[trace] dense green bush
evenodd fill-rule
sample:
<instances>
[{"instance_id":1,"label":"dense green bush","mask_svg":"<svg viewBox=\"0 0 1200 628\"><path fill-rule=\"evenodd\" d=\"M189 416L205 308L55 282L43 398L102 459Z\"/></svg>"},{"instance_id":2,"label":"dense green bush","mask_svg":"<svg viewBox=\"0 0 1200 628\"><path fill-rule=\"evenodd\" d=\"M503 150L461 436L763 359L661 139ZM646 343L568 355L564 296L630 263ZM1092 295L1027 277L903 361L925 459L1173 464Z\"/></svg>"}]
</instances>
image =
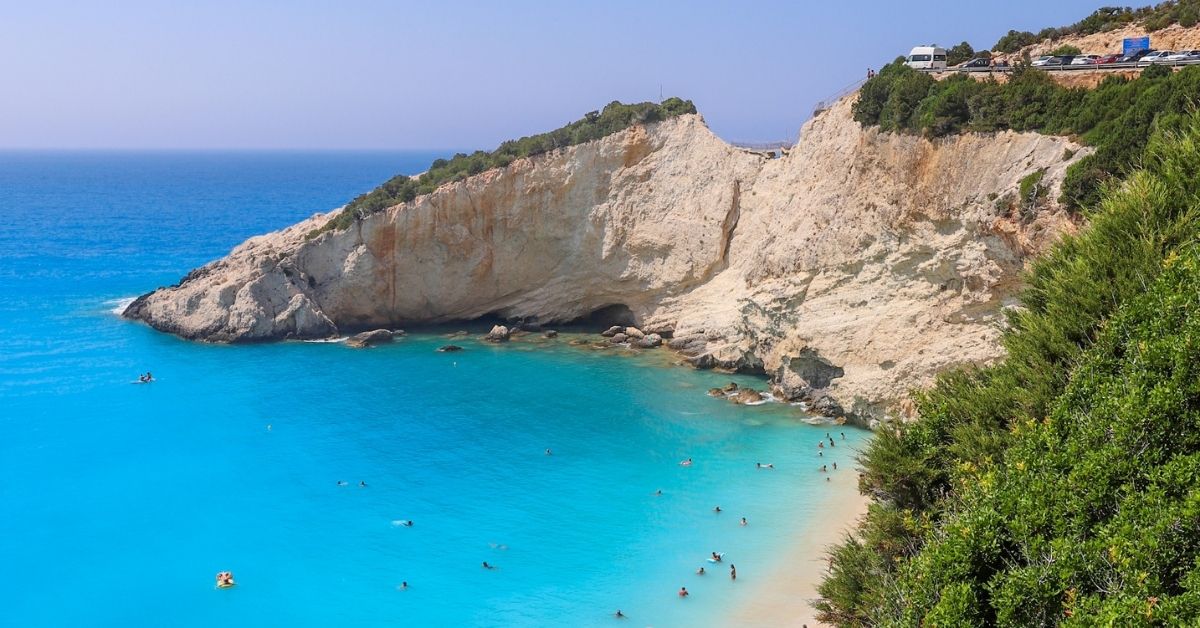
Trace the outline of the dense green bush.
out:
<instances>
[{"instance_id":1,"label":"dense green bush","mask_svg":"<svg viewBox=\"0 0 1200 628\"><path fill-rule=\"evenodd\" d=\"M1082 50L1078 47L1073 45L1065 44L1057 47L1049 52L1050 55L1063 56L1073 56L1082 54Z\"/></svg>"},{"instance_id":2,"label":"dense green bush","mask_svg":"<svg viewBox=\"0 0 1200 628\"><path fill-rule=\"evenodd\" d=\"M1142 155L1146 140L1156 127L1178 119L1193 106L1200 93L1200 67L1190 67L1176 73L1166 66L1149 66L1135 81L1111 76L1093 90L1060 87L1047 73L1019 64L1005 84L991 80L977 81L965 75L954 75L939 82L898 62L884 67L875 78L866 81L853 108L855 119L865 125L877 125L885 131L920 133L934 138L966 131L990 132L1008 129L1074 136L1097 150L1069 168L1063 184L1062 202L1074 209L1094 204L1106 180L1127 173Z\"/></svg>"},{"instance_id":3,"label":"dense green bush","mask_svg":"<svg viewBox=\"0 0 1200 628\"><path fill-rule=\"evenodd\" d=\"M975 57L975 52L972 46L968 42L964 41L947 50L947 56L946 60L947 64L951 66L961 64Z\"/></svg>"},{"instance_id":4,"label":"dense green bush","mask_svg":"<svg viewBox=\"0 0 1200 628\"><path fill-rule=\"evenodd\" d=\"M431 192L443 183L460 180L487 170L506 166L516 159L532 156L602 138L637 124L656 122L684 114L697 113L692 101L671 97L659 103L625 104L615 101L605 106L603 110L590 112L581 119L553 131L504 142L492 152L477 151L469 155L460 152L448 160L442 159L435 160L426 172L417 177L397 175L376 188L353 199L340 214L326 224L322 229L308 235L312 237L324 231L344 229L363 217Z\"/></svg>"},{"instance_id":5,"label":"dense green bush","mask_svg":"<svg viewBox=\"0 0 1200 628\"><path fill-rule=\"evenodd\" d=\"M1003 342L1008 357L992 367L948 372L930 389L916 395L920 420L880 431L861 458L860 490L876 499L855 536L834 550L818 607L825 620L841 625L959 626L986 625L1196 625L1200 618L1200 300L1200 177L1200 115L1194 112L1161 126L1145 148L1142 165L1120 184L1107 186L1086 230L1065 239L1033 266Z\"/></svg>"}]
</instances>

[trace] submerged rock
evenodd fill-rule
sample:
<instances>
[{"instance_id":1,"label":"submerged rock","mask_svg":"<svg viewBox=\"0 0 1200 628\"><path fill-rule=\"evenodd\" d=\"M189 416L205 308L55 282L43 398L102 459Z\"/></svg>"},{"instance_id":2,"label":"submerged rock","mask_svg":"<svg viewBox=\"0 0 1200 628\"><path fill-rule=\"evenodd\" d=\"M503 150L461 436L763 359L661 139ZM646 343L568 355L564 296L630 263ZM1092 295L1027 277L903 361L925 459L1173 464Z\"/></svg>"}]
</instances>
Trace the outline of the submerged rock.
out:
<instances>
[{"instance_id":1,"label":"submerged rock","mask_svg":"<svg viewBox=\"0 0 1200 628\"><path fill-rule=\"evenodd\" d=\"M508 341L511 335L509 328L503 325L496 325L482 338L486 341L493 342L503 342Z\"/></svg>"},{"instance_id":2,"label":"submerged rock","mask_svg":"<svg viewBox=\"0 0 1200 628\"><path fill-rule=\"evenodd\" d=\"M386 343L391 342L394 336L392 331L384 329L379 329L371 331L355 334L346 341L346 345L355 348L364 348Z\"/></svg>"},{"instance_id":3,"label":"submerged rock","mask_svg":"<svg viewBox=\"0 0 1200 628\"><path fill-rule=\"evenodd\" d=\"M550 329L552 330L547 330L542 334L546 338L557 338L559 334L556 330Z\"/></svg>"},{"instance_id":4,"label":"submerged rock","mask_svg":"<svg viewBox=\"0 0 1200 628\"><path fill-rule=\"evenodd\" d=\"M455 345L445 345L436 350L439 352L456 352L463 351L463 347Z\"/></svg>"}]
</instances>

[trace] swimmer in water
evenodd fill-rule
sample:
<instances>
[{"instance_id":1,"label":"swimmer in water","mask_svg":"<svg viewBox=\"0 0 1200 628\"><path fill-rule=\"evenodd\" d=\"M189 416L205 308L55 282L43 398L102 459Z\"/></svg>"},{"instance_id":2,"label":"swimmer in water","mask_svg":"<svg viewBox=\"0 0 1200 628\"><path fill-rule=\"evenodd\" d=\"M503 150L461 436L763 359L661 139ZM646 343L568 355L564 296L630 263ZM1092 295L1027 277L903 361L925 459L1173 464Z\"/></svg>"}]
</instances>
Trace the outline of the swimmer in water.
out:
<instances>
[{"instance_id":1,"label":"swimmer in water","mask_svg":"<svg viewBox=\"0 0 1200 628\"><path fill-rule=\"evenodd\" d=\"M823 449L824 447L824 443L822 440L818 445L818 449Z\"/></svg>"},{"instance_id":2,"label":"swimmer in water","mask_svg":"<svg viewBox=\"0 0 1200 628\"><path fill-rule=\"evenodd\" d=\"M678 594L680 598L686 598L689 594L689 593L686 588L687 587L681 587L681 588Z\"/></svg>"},{"instance_id":3,"label":"swimmer in water","mask_svg":"<svg viewBox=\"0 0 1200 628\"><path fill-rule=\"evenodd\" d=\"M827 472L827 465L822 465L821 469L819 470L823 473Z\"/></svg>"},{"instance_id":4,"label":"swimmer in water","mask_svg":"<svg viewBox=\"0 0 1200 628\"><path fill-rule=\"evenodd\" d=\"M625 619L626 617L620 609L619 609L615 612L614 617L618 619Z\"/></svg>"},{"instance_id":5,"label":"swimmer in water","mask_svg":"<svg viewBox=\"0 0 1200 628\"><path fill-rule=\"evenodd\" d=\"M818 453L819 457L823 457L823 451L818 451Z\"/></svg>"},{"instance_id":6,"label":"swimmer in water","mask_svg":"<svg viewBox=\"0 0 1200 628\"><path fill-rule=\"evenodd\" d=\"M722 556L716 552L712 552L712 559L716 562L721 562L722 560Z\"/></svg>"},{"instance_id":7,"label":"swimmer in water","mask_svg":"<svg viewBox=\"0 0 1200 628\"><path fill-rule=\"evenodd\" d=\"M740 525L743 526L747 526L748 522L746 518L742 517L740 521Z\"/></svg>"},{"instance_id":8,"label":"swimmer in water","mask_svg":"<svg viewBox=\"0 0 1200 628\"><path fill-rule=\"evenodd\" d=\"M706 571L704 567L700 567L695 574L700 575L705 575Z\"/></svg>"},{"instance_id":9,"label":"swimmer in water","mask_svg":"<svg viewBox=\"0 0 1200 628\"><path fill-rule=\"evenodd\" d=\"M272 425L270 424L269 423L266 427L267 431L271 431L272 429Z\"/></svg>"},{"instance_id":10,"label":"swimmer in water","mask_svg":"<svg viewBox=\"0 0 1200 628\"><path fill-rule=\"evenodd\" d=\"M835 443L833 439L830 439L829 441L831 449L833 447L835 447Z\"/></svg>"},{"instance_id":11,"label":"swimmer in water","mask_svg":"<svg viewBox=\"0 0 1200 628\"><path fill-rule=\"evenodd\" d=\"M660 489L659 489L653 494L656 496L661 496L663 495L663 491Z\"/></svg>"},{"instance_id":12,"label":"swimmer in water","mask_svg":"<svg viewBox=\"0 0 1200 628\"><path fill-rule=\"evenodd\" d=\"M840 435L842 440L846 439L845 438L845 436L844 432L841 432Z\"/></svg>"},{"instance_id":13,"label":"swimmer in water","mask_svg":"<svg viewBox=\"0 0 1200 628\"><path fill-rule=\"evenodd\" d=\"M399 588L402 590L407 590L408 586L407 582L403 580Z\"/></svg>"},{"instance_id":14,"label":"swimmer in water","mask_svg":"<svg viewBox=\"0 0 1200 628\"><path fill-rule=\"evenodd\" d=\"M360 480L359 485L359 487L367 487L367 484L363 481Z\"/></svg>"},{"instance_id":15,"label":"swimmer in water","mask_svg":"<svg viewBox=\"0 0 1200 628\"><path fill-rule=\"evenodd\" d=\"M693 462L691 457L679 463L680 466L691 466Z\"/></svg>"},{"instance_id":16,"label":"swimmer in water","mask_svg":"<svg viewBox=\"0 0 1200 628\"><path fill-rule=\"evenodd\" d=\"M337 486L347 486L348 484L348 482L342 480L338 480L337 482Z\"/></svg>"},{"instance_id":17,"label":"swimmer in water","mask_svg":"<svg viewBox=\"0 0 1200 628\"><path fill-rule=\"evenodd\" d=\"M837 463L835 462L833 462L832 465L833 470L837 470Z\"/></svg>"},{"instance_id":18,"label":"swimmer in water","mask_svg":"<svg viewBox=\"0 0 1200 628\"><path fill-rule=\"evenodd\" d=\"M487 561L482 561L482 566L484 569L493 570L496 568L494 565L490 565Z\"/></svg>"},{"instance_id":19,"label":"swimmer in water","mask_svg":"<svg viewBox=\"0 0 1200 628\"><path fill-rule=\"evenodd\" d=\"M545 455L549 456L553 455L551 450L552 449L548 448L546 449L545 450Z\"/></svg>"},{"instance_id":20,"label":"swimmer in water","mask_svg":"<svg viewBox=\"0 0 1200 628\"><path fill-rule=\"evenodd\" d=\"M415 523L411 520L404 520L401 524L405 527L412 527Z\"/></svg>"},{"instance_id":21,"label":"swimmer in water","mask_svg":"<svg viewBox=\"0 0 1200 628\"><path fill-rule=\"evenodd\" d=\"M731 580L736 580L737 575L736 568L732 563L730 566L730 574Z\"/></svg>"},{"instance_id":22,"label":"swimmer in water","mask_svg":"<svg viewBox=\"0 0 1200 628\"><path fill-rule=\"evenodd\" d=\"M723 511L719 505L716 505L713 510L715 513L719 513Z\"/></svg>"}]
</instances>

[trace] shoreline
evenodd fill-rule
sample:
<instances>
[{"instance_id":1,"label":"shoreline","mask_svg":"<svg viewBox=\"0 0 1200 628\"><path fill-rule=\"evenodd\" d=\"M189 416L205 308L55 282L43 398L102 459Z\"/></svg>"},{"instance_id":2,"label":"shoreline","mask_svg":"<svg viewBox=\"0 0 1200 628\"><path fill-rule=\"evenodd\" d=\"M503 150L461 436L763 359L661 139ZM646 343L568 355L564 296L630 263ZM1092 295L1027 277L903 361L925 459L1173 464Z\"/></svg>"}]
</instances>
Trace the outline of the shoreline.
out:
<instances>
[{"instance_id":1,"label":"shoreline","mask_svg":"<svg viewBox=\"0 0 1200 628\"><path fill-rule=\"evenodd\" d=\"M817 588L826 572L828 547L844 539L867 510L870 499L857 491L858 471L847 469L847 473L834 473L829 484L831 498L823 502L827 507L821 519L827 523L809 530L793 530L787 539L781 539L778 559L766 573L765 581L753 591L749 598L729 613L724 622L729 625L810 628L829 625L815 620L816 611L810 603L818 597Z\"/></svg>"}]
</instances>

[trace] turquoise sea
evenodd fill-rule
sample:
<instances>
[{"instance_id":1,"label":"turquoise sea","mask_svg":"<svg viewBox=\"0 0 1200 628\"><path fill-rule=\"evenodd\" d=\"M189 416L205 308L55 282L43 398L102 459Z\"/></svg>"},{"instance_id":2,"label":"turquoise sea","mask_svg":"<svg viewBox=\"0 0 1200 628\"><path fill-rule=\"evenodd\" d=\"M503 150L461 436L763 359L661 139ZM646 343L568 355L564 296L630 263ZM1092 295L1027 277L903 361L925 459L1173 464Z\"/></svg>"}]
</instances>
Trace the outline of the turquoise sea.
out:
<instances>
[{"instance_id":1,"label":"turquoise sea","mask_svg":"<svg viewBox=\"0 0 1200 628\"><path fill-rule=\"evenodd\" d=\"M807 424L798 409L780 403L742 408L704 394L729 380L762 387L759 379L670 366L662 354L601 351L527 339L497 347L466 339L463 353L437 354L445 329L416 333L390 346L357 351L332 342L218 346L186 342L116 317L119 301L171 282L246 238L330 209L397 172L420 172L438 153L38 153L0 153L0 554L9 577L0 594L0 624L12 626L175 626L608 625L619 607L635 625L707 625L735 606L753 603L754 592L797 536L824 525L821 505L834 490L817 468L836 461L849 474L865 431ZM703 559L718 550L739 568L737 581ZM232 590L214 589L214 573L231 569L240 584ZM815 444L831 430L838 446L817 459ZM136 375L149 369L159 381L136 386ZM675 594L682 585L693 593L684 601Z\"/></svg>"}]
</instances>

